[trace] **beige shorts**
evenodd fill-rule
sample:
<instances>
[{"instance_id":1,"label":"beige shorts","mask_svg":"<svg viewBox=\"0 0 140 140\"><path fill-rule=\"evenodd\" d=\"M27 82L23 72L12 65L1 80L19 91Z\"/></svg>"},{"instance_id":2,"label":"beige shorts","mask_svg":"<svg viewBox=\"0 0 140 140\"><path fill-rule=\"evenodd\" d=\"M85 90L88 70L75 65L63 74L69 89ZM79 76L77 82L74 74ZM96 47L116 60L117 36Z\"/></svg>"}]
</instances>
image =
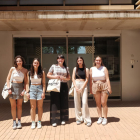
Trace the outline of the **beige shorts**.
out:
<instances>
[{"instance_id":1,"label":"beige shorts","mask_svg":"<svg viewBox=\"0 0 140 140\"><path fill-rule=\"evenodd\" d=\"M107 93L108 89L108 87L107 82L97 81L95 82L93 82L92 87L92 93L95 94L102 92L103 93Z\"/></svg>"}]
</instances>

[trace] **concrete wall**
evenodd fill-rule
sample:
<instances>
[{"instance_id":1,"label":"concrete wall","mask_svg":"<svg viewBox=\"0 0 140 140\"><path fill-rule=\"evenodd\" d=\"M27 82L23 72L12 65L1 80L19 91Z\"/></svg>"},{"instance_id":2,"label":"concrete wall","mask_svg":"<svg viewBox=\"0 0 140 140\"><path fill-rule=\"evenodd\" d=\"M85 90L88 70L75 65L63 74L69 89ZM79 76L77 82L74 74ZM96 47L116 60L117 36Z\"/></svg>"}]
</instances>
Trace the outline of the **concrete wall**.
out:
<instances>
[{"instance_id":1,"label":"concrete wall","mask_svg":"<svg viewBox=\"0 0 140 140\"><path fill-rule=\"evenodd\" d=\"M130 100L128 101L132 100L130 101L136 100L140 100L140 31L134 30L136 31L122 31L121 40L121 49L122 69L122 99L123 101ZM130 60L133 59L135 60L134 67L135 68L131 68Z\"/></svg>"},{"instance_id":2,"label":"concrete wall","mask_svg":"<svg viewBox=\"0 0 140 140\"><path fill-rule=\"evenodd\" d=\"M11 32L6 32L6 31L4 32L0 32L0 103L8 102L8 99L4 100L1 95L1 92L6 81L6 78L9 70L13 63L13 53L12 40L12 36Z\"/></svg>"}]
</instances>

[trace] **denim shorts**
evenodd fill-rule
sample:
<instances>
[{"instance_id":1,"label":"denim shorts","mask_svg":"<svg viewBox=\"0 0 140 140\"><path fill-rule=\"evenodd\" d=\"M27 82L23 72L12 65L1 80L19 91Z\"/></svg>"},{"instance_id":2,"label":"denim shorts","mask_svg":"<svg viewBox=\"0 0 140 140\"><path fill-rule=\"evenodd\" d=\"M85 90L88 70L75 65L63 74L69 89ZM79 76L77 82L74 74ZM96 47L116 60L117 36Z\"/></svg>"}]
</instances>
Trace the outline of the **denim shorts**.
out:
<instances>
[{"instance_id":1,"label":"denim shorts","mask_svg":"<svg viewBox=\"0 0 140 140\"><path fill-rule=\"evenodd\" d=\"M30 99L37 100L41 100L42 99L42 95L43 91L42 85L31 85L30 88L30 94L29 92L30 96Z\"/></svg>"}]
</instances>

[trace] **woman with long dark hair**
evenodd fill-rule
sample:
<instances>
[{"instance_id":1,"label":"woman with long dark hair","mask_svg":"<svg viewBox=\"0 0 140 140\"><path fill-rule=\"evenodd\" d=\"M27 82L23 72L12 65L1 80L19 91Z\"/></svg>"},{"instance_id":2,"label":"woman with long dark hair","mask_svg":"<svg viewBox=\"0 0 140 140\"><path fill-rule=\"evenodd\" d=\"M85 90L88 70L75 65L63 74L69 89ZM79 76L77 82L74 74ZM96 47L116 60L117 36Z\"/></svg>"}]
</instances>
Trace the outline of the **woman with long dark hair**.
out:
<instances>
[{"instance_id":1,"label":"woman with long dark hair","mask_svg":"<svg viewBox=\"0 0 140 140\"><path fill-rule=\"evenodd\" d=\"M70 79L70 75L68 67L66 66L65 59L63 55L58 55L57 60L57 64L53 64L50 68L48 73L47 76L50 79L57 79L61 80L61 83L60 92L50 92L50 122L54 128L58 123L62 123L60 124L65 125L66 121L68 121L69 117L68 104L68 88L67 81L71 80Z\"/></svg>"},{"instance_id":2,"label":"woman with long dark hair","mask_svg":"<svg viewBox=\"0 0 140 140\"><path fill-rule=\"evenodd\" d=\"M102 61L102 58L99 56L98 55L95 59L94 65L95 66L91 67L90 72L90 94L91 92L94 96L96 102L97 110L99 118L97 122L97 124L101 124L102 122L102 125L106 125L107 123L107 115L108 109L107 104L108 94L111 94L112 93L109 77L108 71L106 67L104 65ZM102 111L101 104L103 108L103 112L104 118L102 118Z\"/></svg>"},{"instance_id":3,"label":"woman with long dark hair","mask_svg":"<svg viewBox=\"0 0 140 140\"><path fill-rule=\"evenodd\" d=\"M42 127L41 122L43 111L43 100L45 97L45 73L42 69L40 62L38 58L34 58L33 62L31 66L31 68L27 75L28 82L27 83L27 87L26 89L28 98L30 98L31 109L30 113L31 113L32 124L31 125L31 129L35 129L36 125L35 121L36 109L36 105L38 108L38 117L37 128L40 129ZM30 88L29 86L30 84Z\"/></svg>"},{"instance_id":4,"label":"woman with long dark hair","mask_svg":"<svg viewBox=\"0 0 140 140\"><path fill-rule=\"evenodd\" d=\"M16 66L11 68L7 77L7 85L9 94L9 98L11 106L11 112L13 119L13 129L20 128L22 128L21 122L22 108L23 96L26 89L26 82L27 69L24 68L25 64L25 61L23 57L19 55L15 57L14 62L14 66ZM18 119L18 123L16 126L16 106L17 108L17 115ZM10 89L10 81L12 75L12 86ZM17 104L16 102L17 99Z\"/></svg>"},{"instance_id":5,"label":"woman with long dark hair","mask_svg":"<svg viewBox=\"0 0 140 140\"><path fill-rule=\"evenodd\" d=\"M74 85L74 97L75 109L76 121L77 125L81 124L84 120L84 122L87 126L91 126L91 120L88 107L88 98L87 85L89 77L89 70L85 65L84 60L83 58L79 56L76 61L76 66L73 70L72 80ZM81 109L81 96L82 98L82 112Z\"/></svg>"}]
</instances>

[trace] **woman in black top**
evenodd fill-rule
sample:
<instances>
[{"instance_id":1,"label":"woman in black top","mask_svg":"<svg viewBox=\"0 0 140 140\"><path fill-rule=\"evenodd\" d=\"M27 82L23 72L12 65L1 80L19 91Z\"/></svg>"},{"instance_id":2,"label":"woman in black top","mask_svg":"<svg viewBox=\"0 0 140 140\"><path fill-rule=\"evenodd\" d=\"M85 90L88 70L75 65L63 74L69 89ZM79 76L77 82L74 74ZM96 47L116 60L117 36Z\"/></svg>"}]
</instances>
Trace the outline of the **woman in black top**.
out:
<instances>
[{"instance_id":1,"label":"woman in black top","mask_svg":"<svg viewBox=\"0 0 140 140\"><path fill-rule=\"evenodd\" d=\"M74 99L75 107L76 121L77 125L81 124L84 120L84 122L87 126L91 126L91 119L89 114L88 103L88 99L87 84L89 76L89 72L88 67L87 69L84 63L84 59L82 57L78 57L76 61L77 63L76 67L73 70L72 80L75 88L74 89ZM82 106L83 108L81 112L81 96L82 98Z\"/></svg>"}]
</instances>

